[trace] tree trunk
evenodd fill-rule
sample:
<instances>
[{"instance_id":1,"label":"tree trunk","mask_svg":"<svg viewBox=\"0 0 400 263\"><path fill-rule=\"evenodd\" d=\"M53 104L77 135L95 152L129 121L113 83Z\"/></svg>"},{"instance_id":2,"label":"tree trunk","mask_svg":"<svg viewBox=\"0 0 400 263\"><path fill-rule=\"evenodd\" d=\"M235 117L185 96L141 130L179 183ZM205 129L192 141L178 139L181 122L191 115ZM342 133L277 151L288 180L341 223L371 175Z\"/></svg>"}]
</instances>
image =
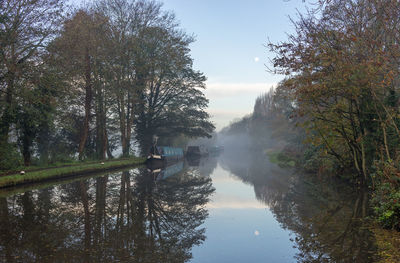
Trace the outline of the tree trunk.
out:
<instances>
[{"instance_id":1,"label":"tree trunk","mask_svg":"<svg viewBox=\"0 0 400 263\"><path fill-rule=\"evenodd\" d=\"M128 115L129 118L127 119L126 136L126 140L125 151L126 157L130 155L130 146L132 130L134 112L134 108L132 105L130 108L130 112Z\"/></svg>"},{"instance_id":2,"label":"tree trunk","mask_svg":"<svg viewBox=\"0 0 400 263\"><path fill-rule=\"evenodd\" d=\"M101 155L102 160L105 160L106 159L107 147L108 149L107 144L108 141L106 135L106 130L105 123L103 128L102 135L102 153L101 151L102 157Z\"/></svg>"},{"instance_id":3,"label":"tree trunk","mask_svg":"<svg viewBox=\"0 0 400 263\"><path fill-rule=\"evenodd\" d=\"M127 150L126 125L127 125L126 120L127 119L125 109L125 101L123 97L123 95L120 99L119 104L119 113L120 125L121 139L121 143L123 155L125 158L127 155L126 150Z\"/></svg>"},{"instance_id":4,"label":"tree trunk","mask_svg":"<svg viewBox=\"0 0 400 263\"><path fill-rule=\"evenodd\" d=\"M113 159L115 157L113 157L111 149L109 143L107 130L105 130L106 147L107 152L107 156L109 159Z\"/></svg>"},{"instance_id":5,"label":"tree trunk","mask_svg":"<svg viewBox=\"0 0 400 263\"><path fill-rule=\"evenodd\" d=\"M141 155L146 156L149 152L150 148L152 147L153 141L153 135L151 130L149 128L149 130L148 134L146 134L140 143Z\"/></svg>"},{"instance_id":6,"label":"tree trunk","mask_svg":"<svg viewBox=\"0 0 400 263\"><path fill-rule=\"evenodd\" d=\"M382 127L384 140L384 144L387 157L387 158L390 162L391 158L388 145L387 139L387 135L385 127L385 124L382 123Z\"/></svg>"},{"instance_id":7,"label":"tree trunk","mask_svg":"<svg viewBox=\"0 0 400 263\"><path fill-rule=\"evenodd\" d=\"M24 166L30 166L31 162L31 154L29 148L25 145L24 144L23 150Z\"/></svg>"},{"instance_id":8,"label":"tree trunk","mask_svg":"<svg viewBox=\"0 0 400 263\"><path fill-rule=\"evenodd\" d=\"M85 71L85 93L85 117L83 125L83 128L79 145L79 160L83 160L83 154L88 135L89 131L90 114L92 97L92 93L91 72L91 64L89 52L89 48L86 48L85 57L86 66Z\"/></svg>"},{"instance_id":9,"label":"tree trunk","mask_svg":"<svg viewBox=\"0 0 400 263\"><path fill-rule=\"evenodd\" d=\"M12 98L12 93L14 89L14 74L8 73L12 76L7 77L7 85L5 101L5 109L2 117L0 121L0 143L7 143L8 141L8 136L11 124L13 120Z\"/></svg>"},{"instance_id":10,"label":"tree trunk","mask_svg":"<svg viewBox=\"0 0 400 263\"><path fill-rule=\"evenodd\" d=\"M97 156L99 159L104 160L106 159L107 142L106 135L106 121L104 105L104 100L103 95L101 90L100 88L97 92L97 101L96 120L96 124L97 136L96 140Z\"/></svg>"},{"instance_id":11,"label":"tree trunk","mask_svg":"<svg viewBox=\"0 0 400 263\"><path fill-rule=\"evenodd\" d=\"M31 147L33 143L34 133L32 130L34 128L29 125L29 120L24 120L22 132L23 133L22 138L22 151L24 162L24 166L30 166L31 162Z\"/></svg>"},{"instance_id":12,"label":"tree trunk","mask_svg":"<svg viewBox=\"0 0 400 263\"><path fill-rule=\"evenodd\" d=\"M362 170L365 182L367 181L367 176L368 176L366 164L366 158L365 147L365 143L364 141L367 135L366 130L364 127L364 133L363 137L361 141L361 148L362 166Z\"/></svg>"},{"instance_id":13,"label":"tree trunk","mask_svg":"<svg viewBox=\"0 0 400 263\"><path fill-rule=\"evenodd\" d=\"M49 139L50 135L50 131L49 122L45 121L39 125L39 132L37 141L38 145L38 149L40 161L41 164L48 164L49 154L49 143L50 143Z\"/></svg>"}]
</instances>

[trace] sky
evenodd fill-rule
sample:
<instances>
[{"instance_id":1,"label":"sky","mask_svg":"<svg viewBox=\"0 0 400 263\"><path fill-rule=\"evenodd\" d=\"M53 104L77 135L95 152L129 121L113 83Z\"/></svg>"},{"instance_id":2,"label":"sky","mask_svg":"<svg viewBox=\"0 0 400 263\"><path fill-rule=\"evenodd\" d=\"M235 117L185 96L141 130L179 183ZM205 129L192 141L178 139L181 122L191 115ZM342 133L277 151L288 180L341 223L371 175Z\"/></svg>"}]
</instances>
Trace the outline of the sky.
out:
<instances>
[{"instance_id":1,"label":"sky","mask_svg":"<svg viewBox=\"0 0 400 263\"><path fill-rule=\"evenodd\" d=\"M296 18L297 11L305 12L305 3L301 0L164 0L164 9L174 12L183 29L188 33L195 35L196 41L191 46L191 53L194 60L194 68L203 72L207 78L207 88L205 93L210 102L208 111L212 115L212 119L218 131L232 121L252 112L256 97L265 92L282 80L283 76L268 74L266 66L270 66L270 60L273 56L265 45L270 41L274 43L278 41L283 41L287 39L287 33L295 31L288 17Z\"/></svg>"},{"instance_id":2,"label":"sky","mask_svg":"<svg viewBox=\"0 0 400 263\"><path fill-rule=\"evenodd\" d=\"M205 95L210 100L208 110L218 131L234 120L242 117L252 112L256 97L267 91L284 77L267 73L267 66L270 66L270 60L273 56L265 45L270 41L274 43L288 39L286 34L295 31L288 17L296 18L298 11L304 13L306 4L301 0L160 0L164 5L164 10L174 12L181 28L189 34L193 34L197 40L191 45L191 53L194 60L194 68L204 73L207 78ZM78 5L91 0L70 0L70 2Z\"/></svg>"}]
</instances>

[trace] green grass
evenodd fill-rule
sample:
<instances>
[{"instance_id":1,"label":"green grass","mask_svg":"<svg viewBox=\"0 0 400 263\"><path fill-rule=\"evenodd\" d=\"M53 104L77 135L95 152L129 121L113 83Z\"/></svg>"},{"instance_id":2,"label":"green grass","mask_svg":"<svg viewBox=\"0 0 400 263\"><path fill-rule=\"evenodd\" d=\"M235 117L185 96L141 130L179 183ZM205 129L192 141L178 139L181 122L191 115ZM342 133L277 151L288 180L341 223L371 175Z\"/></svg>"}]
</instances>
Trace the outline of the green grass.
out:
<instances>
[{"instance_id":1,"label":"green grass","mask_svg":"<svg viewBox=\"0 0 400 263\"><path fill-rule=\"evenodd\" d=\"M281 152L274 152L270 151L266 153L269 158L270 162L277 164L281 167L294 167L296 163L295 164L295 160L294 160L283 153Z\"/></svg>"},{"instance_id":2,"label":"green grass","mask_svg":"<svg viewBox=\"0 0 400 263\"><path fill-rule=\"evenodd\" d=\"M112 169L112 171L108 170L104 171L99 171L93 174L92 173L81 175L54 178L47 180L35 182L19 185L8 187L0 189L0 198L3 198L17 194L23 193L27 191L44 189L51 187L55 185L62 185L72 183L78 181L87 179L92 178L102 177L103 176L122 172L130 168L125 166L118 168ZM135 167L137 166L132 166Z\"/></svg>"},{"instance_id":3,"label":"green grass","mask_svg":"<svg viewBox=\"0 0 400 263\"><path fill-rule=\"evenodd\" d=\"M381 257L378 263L400 263L400 233L395 230L386 230L377 225L370 226L370 230L374 233L379 256Z\"/></svg>"},{"instance_id":4,"label":"green grass","mask_svg":"<svg viewBox=\"0 0 400 263\"><path fill-rule=\"evenodd\" d=\"M40 171L50 169L63 167L70 166L77 166L89 164L93 164L101 162L102 161L97 160L89 159L82 161L70 159L69 160L61 161L54 162L50 164L31 164L33 165L27 167L25 166L20 166L15 168L11 170L0 170L0 176L6 175L19 174L19 172L23 170L23 171L27 172L28 171ZM110 159L106 161L108 162L112 162L119 161L125 159L130 159L128 158L118 158L116 159Z\"/></svg>"},{"instance_id":5,"label":"green grass","mask_svg":"<svg viewBox=\"0 0 400 263\"><path fill-rule=\"evenodd\" d=\"M141 164L146 160L143 158L134 157L136 158L122 159L108 161L101 165L101 161L79 164L67 166L52 168L36 171L26 171L25 175L17 174L13 174L0 177L0 188L13 186L21 184L38 182L51 179L83 174L98 172Z\"/></svg>"}]
</instances>

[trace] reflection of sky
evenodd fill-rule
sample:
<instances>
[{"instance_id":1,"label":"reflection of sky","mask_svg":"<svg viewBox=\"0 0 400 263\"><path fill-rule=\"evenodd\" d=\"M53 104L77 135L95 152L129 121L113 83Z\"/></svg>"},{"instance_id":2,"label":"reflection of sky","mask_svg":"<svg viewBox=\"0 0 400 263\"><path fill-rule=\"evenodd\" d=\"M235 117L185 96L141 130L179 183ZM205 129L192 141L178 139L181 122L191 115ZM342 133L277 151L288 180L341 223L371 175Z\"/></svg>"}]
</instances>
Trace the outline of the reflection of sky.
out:
<instances>
[{"instance_id":1,"label":"reflection of sky","mask_svg":"<svg viewBox=\"0 0 400 263\"><path fill-rule=\"evenodd\" d=\"M215 194L213 195L212 200L207 206L207 208L222 208L241 209L254 208L261 209L266 208L266 205L261 203L255 199L255 194L252 186L244 184L238 178L234 177L228 172L218 165L213 174L211 175L212 179L213 185L217 190Z\"/></svg>"},{"instance_id":2,"label":"reflection of sky","mask_svg":"<svg viewBox=\"0 0 400 263\"><path fill-rule=\"evenodd\" d=\"M208 207L210 216L203 226L206 227L206 234L207 238L201 246L193 248L193 263L211 262L274 262L279 263L296 262L293 258L297 250L292 247L293 243L289 239L289 232L282 229L274 218L273 214L268 210L267 206L256 200L253 187L245 184L231 175L218 165L211 176L216 191Z\"/></svg>"}]
</instances>

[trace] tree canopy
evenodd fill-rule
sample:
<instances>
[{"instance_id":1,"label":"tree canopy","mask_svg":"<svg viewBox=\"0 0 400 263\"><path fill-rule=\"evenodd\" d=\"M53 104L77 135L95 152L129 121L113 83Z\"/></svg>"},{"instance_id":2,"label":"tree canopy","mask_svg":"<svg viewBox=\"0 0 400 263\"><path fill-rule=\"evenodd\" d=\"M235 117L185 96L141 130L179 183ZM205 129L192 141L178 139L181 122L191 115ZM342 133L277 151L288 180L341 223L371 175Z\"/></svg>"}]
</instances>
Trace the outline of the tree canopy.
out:
<instances>
[{"instance_id":1,"label":"tree canopy","mask_svg":"<svg viewBox=\"0 0 400 263\"><path fill-rule=\"evenodd\" d=\"M67 158L112 158L114 149L120 148L124 156L131 154L136 141L142 150L146 151L153 135L168 137L209 137L214 127L206 110L208 102L203 93L206 77L200 72L193 69L193 61L190 55L190 45L195 39L180 28L174 14L163 10L161 2L142 0L100 0L85 8L76 8L70 13L61 12L65 2L48 0L34 1L10 1L1 1L0 12L0 156L2 160L0 170L7 169L10 163L18 164L22 154L25 165L30 165L32 157L44 163Z\"/></svg>"}]
</instances>

